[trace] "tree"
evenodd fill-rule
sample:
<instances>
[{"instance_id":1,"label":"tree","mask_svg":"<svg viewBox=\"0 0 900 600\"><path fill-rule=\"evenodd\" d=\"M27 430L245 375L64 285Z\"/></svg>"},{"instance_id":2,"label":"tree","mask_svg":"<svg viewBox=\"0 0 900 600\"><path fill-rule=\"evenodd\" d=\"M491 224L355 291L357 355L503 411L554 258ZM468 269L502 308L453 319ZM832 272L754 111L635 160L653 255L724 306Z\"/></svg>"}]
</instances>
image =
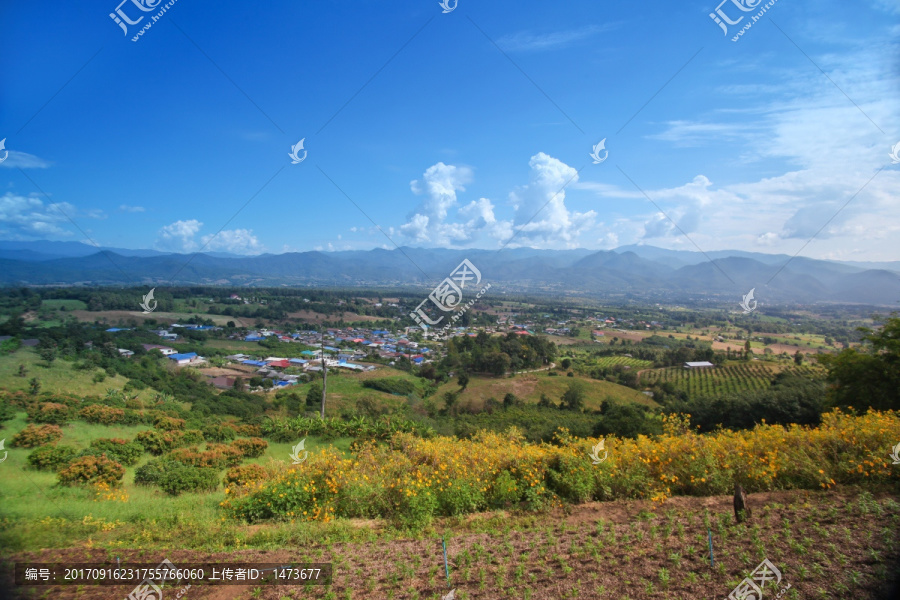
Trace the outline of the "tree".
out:
<instances>
[{"instance_id":1,"label":"tree","mask_svg":"<svg viewBox=\"0 0 900 600\"><path fill-rule=\"evenodd\" d=\"M245 391L245 383L243 378L239 376L235 378L232 388L237 391Z\"/></svg>"},{"instance_id":2,"label":"tree","mask_svg":"<svg viewBox=\"0 0 900 600\"><path fill-rule=\"evenodd\" d=\"M803 360L803 356L800 351L801 350L797 350L794 355L793 357L794 363L798 366L802 365Z\"/></svg>"},{"instance_id":3,"label":"tree","mask_svg":"<svg viewBox=\"0 0 900 600\"><path fill-rule=\"evenodd\" d=\"M46 364L49 368L57 357L57 348L55 344L44 347L40 349L39 354L42 359Z\"/></svg>"},{"instance_id":4,"label":"tree","mask_svg":"<svg viewBox=\"0 0 900 600\"><path fill-rule=\"evenodd\" d=\"M311 384L306 397L306 405L309 407L314 407L320 403L322 399L322 392L323 388L320 382L317 381Z\"/></svg>"},{"instance_id":5,"label":"tree","mask_svg":"<svg viewBox=\"0 0 900 600\"><path fill-rule=\"evenodd\" d=\"M747 339L744 346L744 360L750 360L752 354L751 343L749 339Z\"/></svg>"},{"instance_id":6,"label":"tree","mask_svg":"<svg viewBox=\"0 0 900 600\"><path fill-rule=\"evenodd\" d=\"M561 399L562 404L566 409L573 410L581 410L583 409L586 392L586 386L584 382L580 380L575 380L569 384L567 389Z\"/></svg>"},{"instance_id":7,"label":"tree","mask_svg":"<svg viewBox=\"0 0 900 600\"><path fill-rule=\"evenodd\" d=\"M572 362L570 358L563 358L561 362L561 366L563 370L567 370L571 367Z\"/></svg>"},{"instance_id":8,"label":"tree","mask_svg":"<svg viewBox=\"0 0 900 600\"><path fill-rule=\"evenodd\" d=\"M835 355L823 354L818 359L828 370L827 380L832 384L829 390L829 399L837 406L844 408L852 406L858 409L870 408L878 410L900 410L900 316L893 312L878 332L865 328L858 329L864 333L860 348L848 348Z\"/></svg>"},{"instance_id":9,"label":"tree","mask_svg":"<svg viewBox=\"0 0 900 600\"><path fill-rule=\"evenodd\" d=\"M27 376L27 369L25 365L20 363L17 374L18 376L23 378Z\"/></svg>"},{"instance_id":10,"label":"tree","mask_svg":"<svg viewBox=\"0 0 900 600\"><path fill-rule=\"evenodd\" d=\"M462 391L466 389L470 379L469 374L465 370L461 370L457 378L457 381Z\"/></svg>"},{"instance_id":11,"label":"tree","mask_svg":"<svg viewBox=\"0 0 900 600\"><path fill-rule=\"evenodd\" d=\"M41 384L39 380L34 376L29 382L29 390L32 396L37 396L41 388Z\"/></svg>"},{"instance_id":12,"label":"tree","mask_svg":"<svg viewBox=\"0 0 900 600\"><path fill-rule=\"evenodd\" d=\"M518 397L511 393L507 393L504 397L503 403L504 407L508 408L514 406L522 405L522 401Z\"/></svg>"}]
</instances>

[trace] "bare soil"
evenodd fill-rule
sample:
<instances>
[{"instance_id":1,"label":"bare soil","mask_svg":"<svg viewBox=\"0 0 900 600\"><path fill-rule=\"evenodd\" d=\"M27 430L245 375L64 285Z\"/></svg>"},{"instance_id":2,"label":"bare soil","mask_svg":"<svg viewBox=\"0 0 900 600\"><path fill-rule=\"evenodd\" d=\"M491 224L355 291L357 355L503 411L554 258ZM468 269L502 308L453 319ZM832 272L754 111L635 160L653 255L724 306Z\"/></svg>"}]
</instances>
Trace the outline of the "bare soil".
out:
<instances>
[{"instance_id":1,"label":"bare soil","mask_svg":"<svg viewBox=\"0 0 900 600\"><path fill-rule=\"evenodd\" d=\"M735 524L731 497L674 497L659 507L648 501L591 502L545 514L496 512L446 519L416 537L353 543L316 544L276 549L212 553L183 550L149 551L70 548L16 554L9 559L20 562L107 562L113 554L128 562L155 563L167 558L177 565L204 562L282 563L331 562L335 566L332 586L272 585L194 585L181 600L274 600L309 598L442 598L452 587L459 599L496 600L502 598L562 599L573 598L622 600L724 598L767 557L781 572L780 585L763 588L766 600L789 585L782 599L887 600L900 563L898 496L861 494L851 487L821 492L787 491L750 494L748 504L753 513L746 523ZM36 586L24 589L28 598L103 600L126 597L134 586ZM446 536L450 573L449 588L444 573L440 534ZM356 527L383 528L382 521L353 521ZM173 598L182 584L170 584L164 598ZM709 532L714 546L710 559Z\"/></svg>"}]
</instances>

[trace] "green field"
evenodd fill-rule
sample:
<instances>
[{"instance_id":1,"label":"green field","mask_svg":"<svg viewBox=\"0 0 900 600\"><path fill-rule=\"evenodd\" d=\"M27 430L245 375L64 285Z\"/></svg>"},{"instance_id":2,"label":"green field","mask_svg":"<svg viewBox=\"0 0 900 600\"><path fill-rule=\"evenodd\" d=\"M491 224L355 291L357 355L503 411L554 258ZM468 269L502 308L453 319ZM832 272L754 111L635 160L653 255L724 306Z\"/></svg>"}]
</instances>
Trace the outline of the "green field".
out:
<instances>
[{"instance_id":1,"label":"green field","mask_svg":"<svg viewBox=\"0 0 900 600\"><path fill-rule=\"evenodd\" d=\"M532 374L521 375L511 378L494 378L480 377L471 379L466 389L460 394L458 402L462 405L470 403L473 408L482 407L490 396L501 402L507 393L512 393L529 404L537 404L543 393L557 403L573 380L583 381L586 385L585 410L599 410L603 401L607 399L622 402L632 402L655 407L656 403L637 390L609 382L580 377L569 378L565 376L549 377L545 371ZM435 395L436 399L442 399L445 392L455 392L460 389L456 381L452 380L440 387Z\"/></svg>"},{"instance_id":2,"label":"green field","mask_svg":"<svg viewBox=\"0 0 900 600\"><path fill-rule=\"evenodd\" d=\"M94 382L93 377L101 369L85 370L74 369L74 363L60 359L56 360L47 368L34 349L24 347L11 354L0 355L0 381L4 389L11 391L29 391L29 381L33 378L37 378L41 385L41 392L102 396L109 388L121 390L129 380L120 374L113 377L108 376L101 382ZM130 393L137 394L139 399L151 399L157 393L153 389L148 388ZM27 371L26 377L18 377L19 365L24 365Z\"/></svg>"},{"instance_id":3,"label":"green field","mask_svg":"<svg viewBox=\"0 0 900 600\"><path fill-rule=\"evenodd\" d=\"M712 395L734 393L750 390L760 390L768 388L773 377L780 372L785 371L809 378L817 378L822 376L822 369L808 366L780 366L761 364L747 364L733 363L726 366L698 369L687 369L683 367L670 367L645 371L640 374L640 383L647 386L657 383L669 382L692 397L699 395Z\"/></svg>"},{"instance_id":4,"label":"green field","mask_svg":"<svg viewBox=\"0 0 900 600\"><path fill-rule=\"evenodd\" d=\"M618 365L628 366L634 369L642 369L650 367L653 365L652 361L643 360L622 356L607 356L590 359L584 364L594 367L609 368Z\"/></svg>"},{"instance_id":5,"label":"green field","mask_svg":"<svg viewBox=\"0 0 900 600\"><path fill-rule=\"evenodd\" d=\"M59 310L64 307L66 311L77 310L87 310L87 304L80 300L68 299L44 299L41 304L42 309Z\"/></svg>"}]
</instances>

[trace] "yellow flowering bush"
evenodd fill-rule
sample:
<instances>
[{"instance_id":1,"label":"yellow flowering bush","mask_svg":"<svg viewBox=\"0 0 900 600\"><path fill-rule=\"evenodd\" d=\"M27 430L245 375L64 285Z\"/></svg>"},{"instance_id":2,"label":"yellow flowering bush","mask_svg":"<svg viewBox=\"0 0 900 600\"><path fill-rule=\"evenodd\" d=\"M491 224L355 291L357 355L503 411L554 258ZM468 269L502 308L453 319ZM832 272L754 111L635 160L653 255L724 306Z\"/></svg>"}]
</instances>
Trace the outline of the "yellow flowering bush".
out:
<instances>
[{"instance_id":1,"label":"yellow flowering bush","mask_svg":"<svg viewBox=\"0 0 900 600\"><path fill-rule=\"evenodd\" d=\"M446 516L504 507L544 508L592 499L647 498L661 503L673 495L713 495L730 493L737 478L748 491L829 488L837 483L870 486L900 483L900 468L892 466L888 454L900 437L900 414L872 412L861 417L836 411L824 415L818 428L761 424L752 430L716 432L702 435L690 429L686 416L666 417L663 435L631 439L605 438L606 459L594 465L589 454L600 439L571 437L564 428L558 431L553 444L528 444L517 430L501 434L481 431L470 440L445 437L421 438L409 433L395 433L386 443L368 442L358 444L355 459L346 459L332 449L322 450L300 465L273 467L271 478L228 487L222 507L234 518L250 521L269 519L329 520L338 517L385 517L405 526L423 526L435 516Z\"/></svg>"}]
</instances>

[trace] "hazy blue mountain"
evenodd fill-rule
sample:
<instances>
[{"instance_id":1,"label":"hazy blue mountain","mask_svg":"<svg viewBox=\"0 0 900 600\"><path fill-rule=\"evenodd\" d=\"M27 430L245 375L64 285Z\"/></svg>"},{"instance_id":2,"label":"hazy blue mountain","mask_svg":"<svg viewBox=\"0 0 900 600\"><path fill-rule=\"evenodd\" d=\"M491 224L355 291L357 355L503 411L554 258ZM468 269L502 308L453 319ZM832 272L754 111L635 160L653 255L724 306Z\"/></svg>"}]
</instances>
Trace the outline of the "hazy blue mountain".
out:
<instances>
[{"instance_id":1,"label":"hazy blue mountain","mask_svg":"<svg viewBox=\"0 0 900 600\"><path fill-rule=\"evenodd\" d=\"M509 290L571 292L604 295L609 294L734 298L736 302L753 287L758 302L847 302L896 306L900 298L900 273L886 268L870 268L867 263L852 263L738 251L693 252L634 245L607 251L517 248L497 250L472 249L466 250L404 247L387 250L324 252L313 251L238 257L227 253L169 254L152 251L99 249L75 242L0 242L0 285L146 285L193 284L241 286L318 285L343 286L435 286L466 258L482 273L483 283L490 282ZM872 263L893 266L900 263Z\"/></svg>"}]
</instances>

